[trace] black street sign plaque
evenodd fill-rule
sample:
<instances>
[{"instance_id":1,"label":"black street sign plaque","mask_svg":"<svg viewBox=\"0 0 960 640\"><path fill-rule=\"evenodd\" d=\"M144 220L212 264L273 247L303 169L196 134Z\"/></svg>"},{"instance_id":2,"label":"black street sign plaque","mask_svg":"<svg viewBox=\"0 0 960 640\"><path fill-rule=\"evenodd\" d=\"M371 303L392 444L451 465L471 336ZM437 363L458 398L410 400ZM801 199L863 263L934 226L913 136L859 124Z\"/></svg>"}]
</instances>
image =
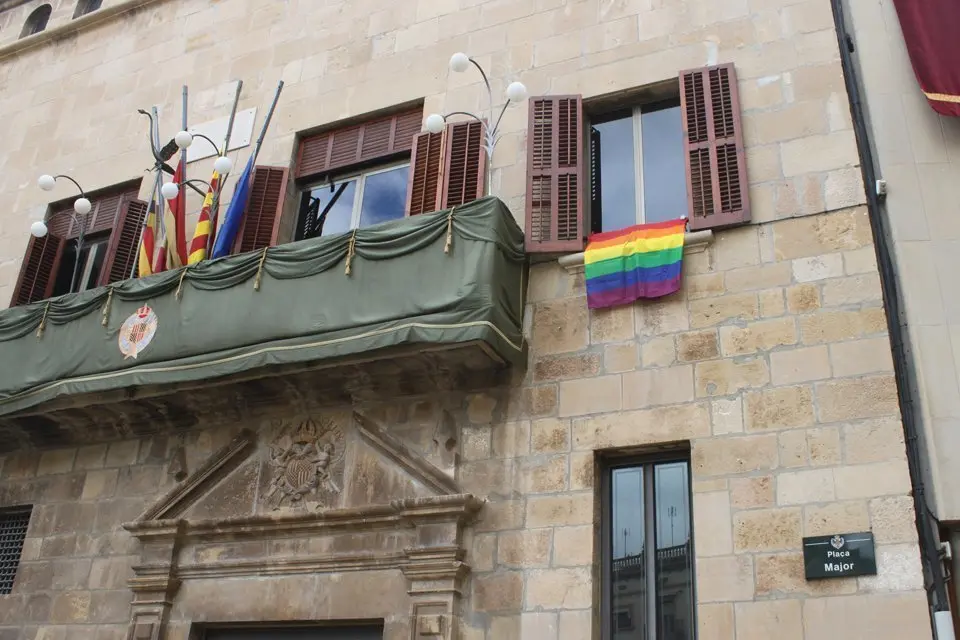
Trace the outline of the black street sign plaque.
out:
<instances>
[{"instance_id":1,"label":"black street sign plaque","mask_svg":"<svg viewBox=\"0 0 960 640\"><path fill-rule=\"evenodd\" d=\"M873 533L865 532L803 538L803 550L806 580L815 579L869 575L877 574L875 547Z\"/></svg>"}]
</instances>

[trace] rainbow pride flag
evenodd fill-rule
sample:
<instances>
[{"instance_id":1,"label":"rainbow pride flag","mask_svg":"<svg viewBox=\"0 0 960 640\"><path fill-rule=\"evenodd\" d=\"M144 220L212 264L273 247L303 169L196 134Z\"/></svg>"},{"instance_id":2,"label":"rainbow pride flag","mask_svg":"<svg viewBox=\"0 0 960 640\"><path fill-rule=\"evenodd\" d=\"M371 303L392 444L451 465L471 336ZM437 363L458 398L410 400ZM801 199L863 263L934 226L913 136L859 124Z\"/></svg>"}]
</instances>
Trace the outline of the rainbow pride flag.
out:
<instances>
[{"instance_id":1,"label":"rainbow pride flag","mask_svg":"<svg viewBox=\"0 0 960 640\"><path fill-rule=\"evenodd\" d=\"M631 303L640 298L656 298L678 291L680 287L682 254L686 219L676 220L634 226L618 231L600 233L590 236L584 257L588 308L604 308Z\"/></svg>"}]
</instances>

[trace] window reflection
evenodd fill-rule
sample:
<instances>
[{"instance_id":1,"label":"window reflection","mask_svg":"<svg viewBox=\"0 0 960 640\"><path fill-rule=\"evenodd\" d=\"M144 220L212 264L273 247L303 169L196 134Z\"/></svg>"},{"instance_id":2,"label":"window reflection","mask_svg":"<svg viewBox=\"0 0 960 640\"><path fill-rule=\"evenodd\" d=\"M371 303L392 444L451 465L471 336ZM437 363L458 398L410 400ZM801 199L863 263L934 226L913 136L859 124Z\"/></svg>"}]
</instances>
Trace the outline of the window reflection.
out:
<instances>
[{"instance_id":1,"label":"window reflection","mask_svg":"<svg viewBox=\"0 0 960 640\"><path fill-rule=\"evenodd\" d=\"M600 162L599 171L602 175L600 186L602 202L602 231L613 231L637 224L636 178L634 144L633 115L626 116L595 125L594 129L598 131L600 151Z\"/></svg>"},{"instance_id":2,"label":"window reflection","mask_svg":"<svg viewBox=\"0 0 960 640\"><path fill-rule=\"evenodd\" d=\"M393 169L365 176L359 226L362 228L390 220L402 218L405 212L407 185L409 166L404 166Z\"/></svg>"},{"instance_id":3,"label":"window reflection","mask_svg":"<svg viewBox=\"0 0 960 640\"><path fill-rule=\"evenodd\" d=\"M408 164L384 169L374 169L354 176L334 177L327 182L304 193L301 203L301 211L297 226L296 239L301 239L340 234L356 228L363 228L404 217L406 210L407 186L410 168Z\"/></svg>"},{"instance_id":4,"label":"window reflection","mask_svg":"<svg viewBox=\"0 0 960 640\"><path fill-rule=\"evenodd\" d=\"M662 640L685 640L693 637L693 601L691 537L688 469L685 463L658 464L654 469L655 473L656 538L657 608L658 638Z\"/></svg>"},{"instance_id":5,"label":"window reflection","mask_svg":"<svg viewBox=\"0 0 960 640\"><path fill-rule=\"evenodd\" d=\"M615 640L692 640L694 636L693 579L689 465L685 461L616 468L611 471L608 511L609 584L605 587L609 593L608 607L609 625L605 637Z\"/></svg>"},{"instance_id":6,"label":"window reflection","mask_svg":"<svg viewBox=\"0 0 960 640\"><path fill-rule=\"evenodd\" d=\"M314 232L306 235L315 236L326 236L339 234L350 230L352 225L352 219L357 182L356 180L350 180L344 183L334 184L333 189L325 185L310 192L310 197L317 209ZM339 196L331 207L330 203L335 197L339 191Z\"/></svg>"},{"instance_id":7,"label":"window reflection","mask_svg":"<svg viewBox=\"0 0 960 640\"><path fill-rule=\"evenodd\" d=\"M681 113L678 106L641 113L643 172L643 190L645 222L650 223L677 219L686 214L688 209L685 166L684 162Z\"/></svg>"},{"instance_id":8,"label":"window reflection","mask_svg":"<svg viewBox=\"0 0 960 640\"><path fill-rule=\"evenodd\" d=\"M648 638L646 627L646 613L648 598L647 574L644 550L646 539L644 509L644 488L643 467L614 469L612 483L612 497L613 506L611 534L611 545L613 560L611 575L612 637L616 640L639 640Z\"/></svg>"}]
</instances>

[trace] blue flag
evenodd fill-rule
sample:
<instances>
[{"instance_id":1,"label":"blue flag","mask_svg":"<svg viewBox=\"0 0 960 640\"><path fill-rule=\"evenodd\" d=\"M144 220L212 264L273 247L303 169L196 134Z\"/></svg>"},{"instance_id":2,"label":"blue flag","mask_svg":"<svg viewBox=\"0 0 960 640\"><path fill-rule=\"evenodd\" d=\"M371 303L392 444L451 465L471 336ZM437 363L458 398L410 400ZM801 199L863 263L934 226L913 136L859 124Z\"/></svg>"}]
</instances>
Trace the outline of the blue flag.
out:
<instances>
[{"instance_id":1,"label":"blue flag","mask_svg":"<svg viewBox=\"0 0 960 640\"><path fill-rule=\"evenodd\" d=\"M211 258L218 258L230 254L237 234L240 228L249 193L253 168L253 159L251 156L236 185L232 198L216 237Z\"/></svg>"}]
</instances>

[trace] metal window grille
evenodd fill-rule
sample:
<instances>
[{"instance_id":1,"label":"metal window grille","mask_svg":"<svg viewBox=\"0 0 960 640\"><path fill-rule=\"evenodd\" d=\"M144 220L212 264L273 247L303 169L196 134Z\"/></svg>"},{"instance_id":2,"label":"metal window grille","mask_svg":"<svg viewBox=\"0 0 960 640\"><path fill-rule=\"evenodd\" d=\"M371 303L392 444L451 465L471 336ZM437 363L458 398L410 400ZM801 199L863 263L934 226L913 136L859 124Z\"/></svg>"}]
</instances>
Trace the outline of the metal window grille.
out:
<instances>
[{"instance_id":1,"label":"metal window grille","mask_svg":"<svg viewBox=\"0 0 960 640\"><path fill-rule=\"evenodd\" d=\"M5 509L0 509L0 595L11 593L18 568L32 510L32 506Z\"/></svg>"}]
</instances>

